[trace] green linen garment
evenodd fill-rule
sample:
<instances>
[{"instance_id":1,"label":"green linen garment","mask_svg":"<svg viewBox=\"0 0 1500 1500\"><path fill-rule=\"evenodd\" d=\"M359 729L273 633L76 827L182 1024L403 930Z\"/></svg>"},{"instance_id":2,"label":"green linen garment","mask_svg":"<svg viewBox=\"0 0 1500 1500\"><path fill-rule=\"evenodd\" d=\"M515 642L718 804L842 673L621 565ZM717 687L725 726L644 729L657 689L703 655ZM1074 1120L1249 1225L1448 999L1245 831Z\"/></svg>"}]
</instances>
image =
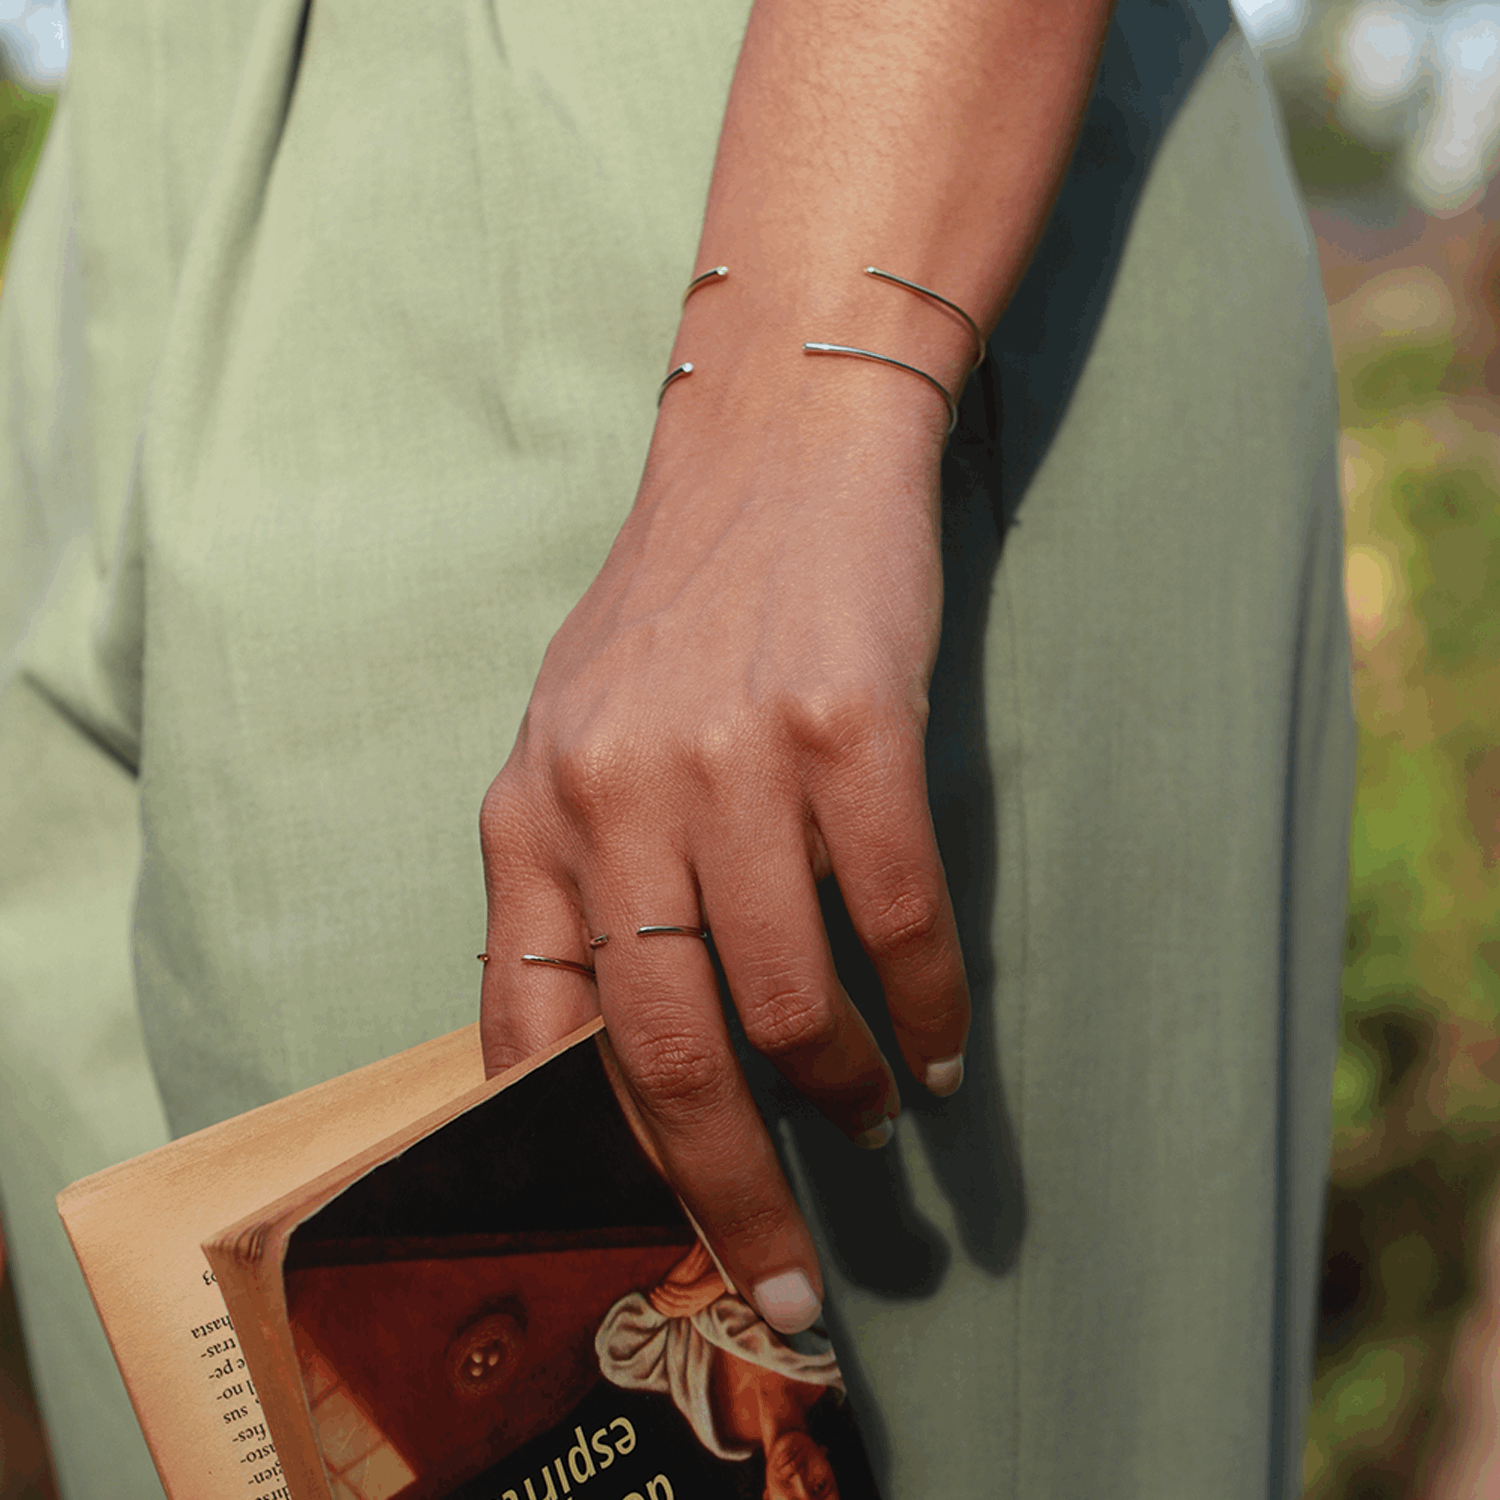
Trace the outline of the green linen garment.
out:
<instances>
[{"instance_id":1,"label":"green linen garment","mask_svg":"<svg viewBox=\"0 0 1500 1500\"><path fill-rule=\"evenodd\" d=\"M72 72L0 299L2 623L18 635L0 705L0 1180L27 1330L66 1500L142 1500L159 1492L50 1201L71 1178L473 1019L484 921L476 809L509 748L547 640L595 573L633 496L696 233L746 0L436 4L76 0ZM1330 359L1315 262L1261 69L1220 8L1140 4L1121 8L1070 176L1035 265L992 345L1003 423L974 380L944 466L947 599L930 739L932 797L976 993L967 1084L944 1104L903 1080L908 1112L888 1153L858 1157L751 1067L824 1250L834 1340L891 1500L1253 1500L1298 1494L1335 1039L1352 751ZM879 1026L880 1001L843 941L849 986Z\"/></svg>"}]
</instances>

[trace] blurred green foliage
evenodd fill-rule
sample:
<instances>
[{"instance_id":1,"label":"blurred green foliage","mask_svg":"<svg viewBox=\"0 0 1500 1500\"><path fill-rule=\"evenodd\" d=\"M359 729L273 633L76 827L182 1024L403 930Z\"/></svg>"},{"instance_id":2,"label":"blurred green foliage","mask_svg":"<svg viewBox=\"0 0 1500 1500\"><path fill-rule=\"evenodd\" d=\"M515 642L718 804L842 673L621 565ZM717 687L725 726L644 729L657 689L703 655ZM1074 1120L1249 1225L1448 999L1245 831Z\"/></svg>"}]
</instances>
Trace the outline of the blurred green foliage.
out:
<instances>
[{"instance_id":1,"label":"blurred green foliage","mask_svg":"<svg viewBox=\"0 0 1500 1500\"><path fill-rule=\"evenodd\" d=\"M1456 345L1458 315L1385 332L1355 307L1339 326L1365 330L1338 349L1343 425L1341 451L1360 752L1344 986L1343 1039L1334 1082L1334 1141L1317 1368L1305 1468L1308 1500L1401 1500L1421 1493L1419 1478L1448 1431L1447 1374L1457 1327L1478 1283L1480 1246L1500 1161L1500 726L1500 405L1481 383L1482 361ZM1439 273L1413 265L1409 293L1385 275L1376 294L1418 306Z\"/></svg>"},{"instance_id":2,"label":"blurred green foliage","mask_svg":"<svg viewBox=\"0 0 1500 1500\"><path fill-rule=\"evenodd\" d=\"M1394 149L1379 150L1362 143L1342 127L1322 100L1299 93L1284 97L1284 111L1289 149L1303 188L1313 194L1367 190L1387 183L1394 169L1397 154Z\"/></svg>"},{"instance_id":3,"label":"blurred green foliage","mask_svg":"<svg viewBox=\"0 0 1500 1500\"><path fill-rule=\"evenodd\" d=\"M1500 554L1500 506L1488 476L1475 467L1439 465L1425 471L1402 474L1394 485L1393 502L1403 522L1424 544L1413 559L1410 576L1413 610L1426 629L1429 655L1435 669L1451 673L1469 661L1500 657L1500 569L1494 565Z\"/></svg>"},{"instance_id":4,"label":"blurred green foliage","mask_svg":"<svg viewBox=\"0 0 1500 1500\"><path fill-rule=\"evenodd\" d=\"M1351 291L1347 247L1369 225L1368 248L1407 241L1413 228L1402 157L1415 116L1397 109L1382 120L1345 105L1339 57L1351 0L1312 0L1302 37L1268 56L1295 166L1310 202L1338 217L1345 246L1334 318L1342 416L1341 467L1360 755L1353 835L1341 1046L1333 1084L1334 1129L1317 1357L1304 1468L1306 1500L1426 1500L1462 1391L1450 1384L1455 1338L1479 1287L1485 1233L1500 1186L1500 453L1500 399L1484 382L1500 322L1500 237L1474 218L1453 226L1446 244L1397 250L1392 260L1367 262L1364 284Z\"/></svg>"},{"instance_id":5,"label":"blurred green foliage","mask_svg":"<svg viewBox=\"0 0 1500 1500\"><path fill-rule=\"evenodd\" d=\"M16 220L28 189L53 115L56 101L51 95L29 93L8 80L0 79L0 273L2 277Z\"/></svg>"}]
</instances>

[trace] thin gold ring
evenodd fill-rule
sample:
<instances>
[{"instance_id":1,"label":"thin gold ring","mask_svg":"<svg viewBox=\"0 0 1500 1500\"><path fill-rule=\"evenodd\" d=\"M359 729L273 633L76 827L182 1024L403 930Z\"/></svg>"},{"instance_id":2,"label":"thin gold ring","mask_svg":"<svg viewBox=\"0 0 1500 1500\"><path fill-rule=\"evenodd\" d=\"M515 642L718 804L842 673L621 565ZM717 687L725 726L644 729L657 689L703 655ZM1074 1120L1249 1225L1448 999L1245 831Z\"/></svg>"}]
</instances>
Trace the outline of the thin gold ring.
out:
<instances>
[{"instance_id":1,"label":"thin gold ring","mask_svg":"<svg viewBox=\"0 0 1500 1500\"><path fill-rule=\"evenodd\" d=\"M522 963L552 966L564 969L592 979L596 979L596 972L593 966L583 963L535 954L524 954L520 956Z\"/></svg>"}]
</instances>

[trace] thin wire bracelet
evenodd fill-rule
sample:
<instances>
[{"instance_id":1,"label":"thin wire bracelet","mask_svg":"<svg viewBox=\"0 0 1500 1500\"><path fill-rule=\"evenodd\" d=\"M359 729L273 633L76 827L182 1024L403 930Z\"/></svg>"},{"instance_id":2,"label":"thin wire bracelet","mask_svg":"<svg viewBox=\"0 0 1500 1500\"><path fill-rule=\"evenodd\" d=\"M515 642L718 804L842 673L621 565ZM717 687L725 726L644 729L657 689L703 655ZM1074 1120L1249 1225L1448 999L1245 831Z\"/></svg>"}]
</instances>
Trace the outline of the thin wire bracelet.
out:
<instances>
[{"instance_id":1,"label":"thin wire bracelet","mask_svg":"<svg viewBox=\"0 0 1500 1500\"><path fill-rule=\"evenodd\" d=\"M950 415L948 434L952 433L956 426L958 417L957 405L943 384L927 372L906 362L872 351L853 347L817 342L806 342L803 346L805 352L840 355L861 358L890 365L909 372L923 379L940 394Z\"/></svg>"},{"instance_id":2,"label":"thin wire bracelet","mask_svg":"<svg viewBox=\"0 0 1500 1500\"><path fill-rule=\"evenodd\" d=\"M688 300L698 289L708 284L720 282L728 276L728 266L720 265L699 274L691 279L683 295L681 305L685 307ZM659 387L657 401L659 408L667 388L677 380L693 373L694 365L690 362L685 362L671 369Z\"/></svg>"},{"instance_id":3,"label":"thin wire bracelet","mask_svg":"<svg viewBox=\"0 0 1500 1500\"><path fill-rule=\"evenodd\" d=\"M719 282L728 276L728 266L721 265L710 269L694 277L689 283L683 295L681 305L685 306L688 300L699 288L712 282Z\"/></svg>"},{"instance_id":4,"label":"thin wire bracelet","mask_svg":"<svg viewBox=\"0 0 1500 1500\"><path fill-rule=\"evenodd\" d=\"M983 364L987 353L987 344L975 320L959 305L935 291L907 279L872 266L867 266L864 273L897 285L937 302L950 310L963 320L974 338L978 352L977 358L969 371L970 375Z\"/></svg>"},{"instance_id":5,"label":"thin wire bracelet","mask_svg":"<svg viewBox=\"0 0 1500 1500\"><path fill-rule=\"evenodd\" d=\"M670 370L660 385L656 404L660 407L664 395L669 386L678 379L691 374L695 368L691 362L686 362Z\"/></svg>"}]
</instances>

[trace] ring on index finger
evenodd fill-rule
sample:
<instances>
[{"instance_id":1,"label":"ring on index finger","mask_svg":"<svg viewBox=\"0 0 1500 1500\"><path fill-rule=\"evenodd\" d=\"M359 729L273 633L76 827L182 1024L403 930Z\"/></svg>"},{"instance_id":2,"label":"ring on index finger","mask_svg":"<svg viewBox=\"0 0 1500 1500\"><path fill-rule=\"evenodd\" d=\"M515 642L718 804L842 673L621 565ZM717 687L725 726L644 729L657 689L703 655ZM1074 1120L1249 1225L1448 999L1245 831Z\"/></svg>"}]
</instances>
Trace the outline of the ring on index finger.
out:
<instances>
[{"instance_id":1,"label":"ring on index finger","mask_svg":"<svg viewBox=\"0 0 1500 1500\"><path fill-rule=\"evenodd\" d=\"M707 941L710 935L709 929L705 927L680 925L658 924L644 926L637 928L637 936L674 935L688 936Z\"/></svg>"},{"instance_id":2,"label":"ring on index finger","mask_svg":"<svg viewBox=\"0 0 1500 1500\"><path fill-rule=\"evenodd\" d=\"M582 975L591 979L596 979L596 969L591 965L579 962L536 954L521 954L520 961L525 963L558 967Z\"/></svg>"}]
</instances>

